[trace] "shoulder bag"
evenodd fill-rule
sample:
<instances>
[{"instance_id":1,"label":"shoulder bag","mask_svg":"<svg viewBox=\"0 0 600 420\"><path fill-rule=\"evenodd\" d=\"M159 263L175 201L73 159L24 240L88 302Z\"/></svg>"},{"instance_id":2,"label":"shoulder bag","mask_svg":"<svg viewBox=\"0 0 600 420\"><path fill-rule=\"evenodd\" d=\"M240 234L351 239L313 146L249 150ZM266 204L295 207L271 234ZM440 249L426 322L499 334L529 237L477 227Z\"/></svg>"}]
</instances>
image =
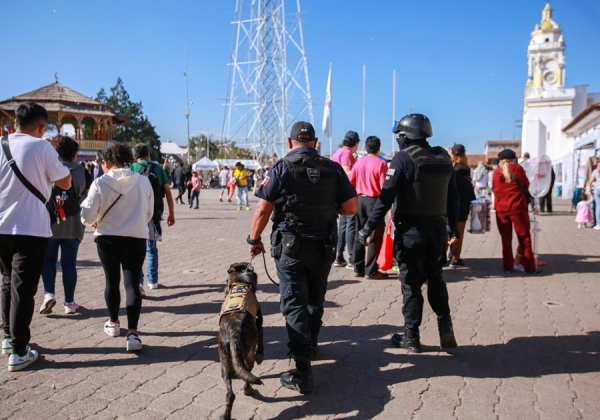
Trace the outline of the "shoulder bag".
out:
<instances>
[{"instance_id":1,"label":"shoulder bag","mask_svg":"<svg viewBox=\"0 0 600 420\"><path fill-rule=\"evenodd\" d=\"M119 195L115 200L108 208L99 219L95 222L93 226L95 231L95 229L99 223L103 220L106 215L113 207L119 200L122 196L122 194L119 194ZM94 237L94 242L98 243L97 242L97 236Z\"/></svg>"},{"instance_id":2,"label":"shoulder bag","mask_svg":"<svg viewBox=\"0 0 600 420\"><path fill-rule=\"evenodd\" d=\"M527 205L531 204L533 202L533 198L527 189L524 188L524 187L518 179L511 172L511 179L516 182L521 191L525 197Z\"/></svg>"}]
</instances>

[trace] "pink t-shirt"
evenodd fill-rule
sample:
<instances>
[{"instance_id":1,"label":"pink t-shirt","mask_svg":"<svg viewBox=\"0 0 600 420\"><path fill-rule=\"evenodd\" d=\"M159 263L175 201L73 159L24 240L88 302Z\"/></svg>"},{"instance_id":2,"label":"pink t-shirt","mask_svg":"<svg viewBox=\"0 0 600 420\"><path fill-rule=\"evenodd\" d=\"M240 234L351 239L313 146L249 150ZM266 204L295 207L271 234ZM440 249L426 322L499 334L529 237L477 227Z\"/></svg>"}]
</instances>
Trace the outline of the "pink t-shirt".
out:
<instances>
[{"instance_id":1,"label":"pink t-shirt","mask_svg":"<svg viewBox=\"0 0 600 420\"><path fill-rule=\"evenodd\" d=\"M197 175L196 177L192 177L191 181L192 185L192 190L196 192L199 192L201 189L201 180Z\"/></svg>"},{"instance_id":2,"label":"pink t-shirt","mask_svg":"<svg viewBox=\"0 0 600 420\"><path fill-rule=\"evenodd\" d=\"M386 162L375 156L371 155L366 155L355 163L349 176L349 179L359 195L364 195L370 197L379 197L381 193L381 189L385 181L386 175L388 168Z\"/></svg>"},{"instance_id":3,"label":"pink t-shirt","mask_svg":"<svg viewBox=\"0 0 600 420\"><path fill-rule=\"evenodd\" d=\"M346 166L352 168L356 161L353 154L350 149L345 147L341 147L335 151L331 158L331 160L339 164L343 167Z\"/></svg>"}]
</instances>

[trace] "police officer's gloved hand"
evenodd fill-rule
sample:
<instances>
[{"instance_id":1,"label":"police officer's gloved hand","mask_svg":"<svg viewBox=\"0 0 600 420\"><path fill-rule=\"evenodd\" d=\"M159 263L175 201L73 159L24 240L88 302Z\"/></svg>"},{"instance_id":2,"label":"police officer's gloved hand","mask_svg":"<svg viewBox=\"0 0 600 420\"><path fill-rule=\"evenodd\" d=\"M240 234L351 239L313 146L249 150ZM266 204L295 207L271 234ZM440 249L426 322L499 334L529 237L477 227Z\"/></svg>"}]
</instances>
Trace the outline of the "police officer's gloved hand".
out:
<instances>
[{"instance_id":1,"label":"police officer's gloved hand","mask_svg":"<svg viewBox=\"0 0 600 420\"><path fill-rule=\"evenodd\" d=\"M359 241L364 247L368 244L370 236L371 236L372 232L371 230L365 227L358 232L359 240Z\"/></svg>"}]
</instances>

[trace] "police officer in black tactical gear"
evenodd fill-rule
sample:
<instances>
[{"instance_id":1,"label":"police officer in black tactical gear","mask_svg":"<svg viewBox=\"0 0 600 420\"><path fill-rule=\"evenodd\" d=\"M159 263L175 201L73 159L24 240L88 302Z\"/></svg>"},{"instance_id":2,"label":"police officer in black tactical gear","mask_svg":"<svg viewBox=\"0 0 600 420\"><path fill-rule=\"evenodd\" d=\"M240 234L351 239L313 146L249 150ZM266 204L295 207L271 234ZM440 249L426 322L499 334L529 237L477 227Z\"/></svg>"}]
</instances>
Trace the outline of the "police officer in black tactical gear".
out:
<instances>
[{"instance_id":1,"label":"police officer in black tactical gear","mask_svg":"<svg viewBox=\"0 0 600 420\"><path fill-rule=\"evenodd\" d=\"M319 155L316 146L318 141L313 126L307 122L295 122L292 128L288 143L291 150L284 158L275 163L256 194L259 199L248 241L252 256L264 251L261 235L272 213L273 229L271 235L271 254L275 259L280 286L281 310L285 318L289 341L288 348L296 364L296 369L281 376L281 382L284 387L306 394L314 392L311 362L316 355L319 331L322 325L323 308L329 272L335 258L337 221L338 214L351 215L357 213L358 203L356 193L340 165Z\"/></svg>"},{"instance_id":2,"label":"police officer in black tactical gear","mask_svg":"<svg viewBox=\"0 0 600 420\"><path fill-rule=\"evenodd\" d=\"M422 285L427 282L427 294L430 305L437 316L441 350L457 348L452 325L446 285L442 278L442 268L446 263L445 250L446 243L452 243L459 237L458 222L458 195L450 156L443 148L430 146L426 139L433 135L430 119L421 114L408 114L395 124L393 132L398 135L400 150L393 158L380 196L373 209L365 226L358 234L362 243L368 242L370 236L391 206L395 204L393 217L395 228L395 256L398 264L403 296L404 334L394 334L391 341L394 345L416 353L421 351L419 328L422 321L423 302Z\"/></svg>"}]
</instances>

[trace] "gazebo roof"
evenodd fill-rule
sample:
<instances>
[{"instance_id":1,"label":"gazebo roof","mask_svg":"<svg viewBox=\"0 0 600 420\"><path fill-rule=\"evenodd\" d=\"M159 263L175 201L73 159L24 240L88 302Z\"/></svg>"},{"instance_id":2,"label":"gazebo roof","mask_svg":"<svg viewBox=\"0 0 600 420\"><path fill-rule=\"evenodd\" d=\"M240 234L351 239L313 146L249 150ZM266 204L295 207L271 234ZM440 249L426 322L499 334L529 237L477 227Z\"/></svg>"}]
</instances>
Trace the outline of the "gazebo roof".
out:
<instances>
[{"instance_id":1,"label":"gazebo roof","mask_svg":"<svg viewBox=\"0 0 600 420\"><path fill-rule=\"evenodd\" d=\"M118 125L127 123L128 121L122 117L114 113L111 109L92 99L76 91L61 84L58 81L33 91L4 100L0 102L0 111L4 111L13 115L19 105L24 102L31 101L38 103L46 108L49 113L73 114L94 116L101 117L112 117L113 121Z\"/></svg>"}]
</instances>

